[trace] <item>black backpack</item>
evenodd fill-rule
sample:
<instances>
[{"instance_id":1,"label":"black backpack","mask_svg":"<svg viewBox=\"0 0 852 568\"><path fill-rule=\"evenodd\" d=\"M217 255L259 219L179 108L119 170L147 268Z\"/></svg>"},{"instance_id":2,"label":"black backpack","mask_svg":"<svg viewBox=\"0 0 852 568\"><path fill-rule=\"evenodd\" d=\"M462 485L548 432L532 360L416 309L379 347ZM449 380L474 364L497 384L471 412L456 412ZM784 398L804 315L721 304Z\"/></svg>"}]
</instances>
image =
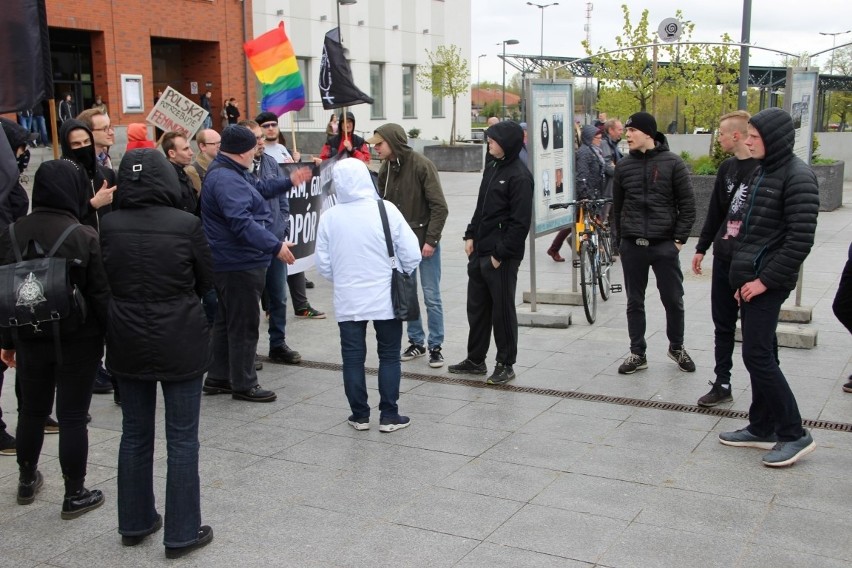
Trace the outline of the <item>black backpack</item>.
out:
<instances>
[{"instance_id":1,"label":"black backpack","mask_svg":"<svg viewBox=\"0 0 852 568\"><path fill-rule=\"evenodd\" d=\"M17 241L13 223L8 228L12 248L17 263L0 266L0 328L11 328L14 339L44 339L53 338L58 341L60 334L75 331L86 319L86 304L82 292L70 281L69 268L81 261L54 256L67 237L82 224L69 225L46 255L39 243L30 240L23 255Z\"/></svg>"}]
</instances>

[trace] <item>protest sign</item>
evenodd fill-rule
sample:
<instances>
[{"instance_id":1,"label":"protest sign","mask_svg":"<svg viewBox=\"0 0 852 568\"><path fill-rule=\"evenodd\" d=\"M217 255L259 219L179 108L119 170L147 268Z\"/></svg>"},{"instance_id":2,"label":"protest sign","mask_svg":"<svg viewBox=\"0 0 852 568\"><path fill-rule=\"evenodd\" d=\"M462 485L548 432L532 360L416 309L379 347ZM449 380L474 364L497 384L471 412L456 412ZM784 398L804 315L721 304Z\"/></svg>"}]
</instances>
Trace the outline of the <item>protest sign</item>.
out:
<instances>
[{"instance_id":1,"label":"protest sign","mask_svg":"<svg viewBox=\"0 0 852 568\"><path fill-rule=\"evenodd\" d=\"M146 119L148 123L166 132L173 131L182 133L186 138L192 138L202 125L209 113L202 107L169 86L165 90Z\"/></svg>"}]
</instances>

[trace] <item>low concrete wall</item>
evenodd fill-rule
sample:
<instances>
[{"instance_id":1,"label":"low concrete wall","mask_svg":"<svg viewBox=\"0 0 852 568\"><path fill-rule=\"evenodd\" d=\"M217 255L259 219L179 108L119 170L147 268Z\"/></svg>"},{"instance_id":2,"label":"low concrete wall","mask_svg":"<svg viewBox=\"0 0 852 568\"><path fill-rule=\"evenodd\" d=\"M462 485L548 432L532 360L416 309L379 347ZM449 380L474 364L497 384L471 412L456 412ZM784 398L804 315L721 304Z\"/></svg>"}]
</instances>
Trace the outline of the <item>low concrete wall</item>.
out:
<instances>
[{"instance_id":1,"label":"low concrete wall","mask_svg":"<svg viewBox=\"0 0 852 568\"><path fill-rule=\"evenodd\" d=\"M696 212L696 219L690 232L690 236L697 238L701 233L707 214L709 207L710 198L712 194L715 182L715 176L705 175L691 175L690 178L692 185L695 198Z\"/></svg>"},{"instance_id":2,"label":"low concrete wall","mask_svg":"<svg viewBox=\"0 0 852 568\"><path fill-rule=\"evenodd\" d=\"M437 145L426 146L423 151L426 157L430 159L435 165L439 171L468 172L477 172L482 170L483 166L483 146L480 144L458 144L453 146Z\"/></svg>"}]
</instances>

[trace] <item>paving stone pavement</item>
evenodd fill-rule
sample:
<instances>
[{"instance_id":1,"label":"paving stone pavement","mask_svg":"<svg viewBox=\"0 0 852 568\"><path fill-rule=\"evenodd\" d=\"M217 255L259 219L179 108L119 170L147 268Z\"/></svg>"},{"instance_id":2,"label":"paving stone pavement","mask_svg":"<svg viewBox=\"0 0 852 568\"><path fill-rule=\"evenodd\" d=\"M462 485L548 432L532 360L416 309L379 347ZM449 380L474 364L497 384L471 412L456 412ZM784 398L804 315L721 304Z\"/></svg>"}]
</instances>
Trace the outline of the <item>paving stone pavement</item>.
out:
<instances>
[{"instance_id":1,"label":"paving stone pavement","mask_svg":"<svg viewBox=\"0 0 852 568\"><path fill-rule=\"evenodd\" d=\"M721 446L717 433L745 425L741 420L427 381L447 375L446 368L432 370L424 357L403 364L400 410L413 418L412 427L390 434L379 434L375 417L370 431L356 432L346 424L348 410L339 372L319 364L341 362L330 285L312 272L311 303L331 316L324 320L288 319L287 341L307 362L299 367L267 363L259 374L261 385L278 391L279 399L270 405L239 402L220 395L202 398L201 439L202 520L214 527L214 543L182 560L165 561L160 533L136 548L122 548L116 528L116 468L122 413L107 394L93 397L88 482L106 493L105 506L74 521L59 520L62 489L55 436L46 437L41 465L46 484L33 505L15 505L17 469L14 458L0 458L0 568L133 566L353 567L367 564L402 567L701 567L852 566L849 526L852 518L852 434L821 429L812 432L819 449L789 469L773 470L760 465L762 451ZM648 370L627 377L616 372L628 349L623 293L600 305L597 324L587 325L580 306L572 309L574 324L566 330L521 328L516 385L691 404L707 391L714 361L709 306L710 277L686 275L687 348L699 367L695 374L682 373L667 357L663 312L651 282L648 299ZM852 397L840 388L852 371L852 338L834 318L830 307L852 233L852 209L820 214L816 245L805 265L804 304L812 305L820 342L813 351L782 349L781 362L806 418L852 423ZM467 329L465 306L466 275L461 236L475 202L479 175L442 173L450 214L442 246L446 340L442 351L449 364L464 359ZM540 289L566 289L570 263L555 264L544 254L551 237L539 238L534 255ZM736 348L731 409L748 410L751 390ZM166 465L160 406L154 485L163 512ZM12 427L16 422L13 391L14 371L8 371L3 407ZM529 286L530 258L522 264L517 301ZM694 240L682 250L681 266L689 268ZM368 375L372 403L377 399L376 375ZM368 353L368 367L377 367L376 353ZM618 263L613 281L622 281Z\"/></svg>"}]
</instances>

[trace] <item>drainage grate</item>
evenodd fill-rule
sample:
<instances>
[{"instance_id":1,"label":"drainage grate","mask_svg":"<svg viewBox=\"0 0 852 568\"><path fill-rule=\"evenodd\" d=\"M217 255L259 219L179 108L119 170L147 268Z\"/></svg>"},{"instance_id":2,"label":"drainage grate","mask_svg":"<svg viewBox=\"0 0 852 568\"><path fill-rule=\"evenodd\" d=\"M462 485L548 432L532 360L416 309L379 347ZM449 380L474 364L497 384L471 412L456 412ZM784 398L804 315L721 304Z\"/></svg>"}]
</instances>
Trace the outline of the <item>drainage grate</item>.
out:
<instances>
[{"instance_id":1,"label":"drainage grate","mask_svg":"<svg viewBox=\"0 0 852 568\"><path fill-rule=\"evenodd\" d=\"M535 394L560 398L652 409L737 419L747 419L748 413L744 411L720 408L707 408L698 406L661 401L656 401L589 393L510 385L487 385L484 381L471 379L403 372L403 378L438 384L447 384L477 388L487 388L519 393ZM805 419L803 425L810 428L844 432L852 432L852 423ZM303 360L300 365L309 368L333 371L342 371L342 364L310 361ZM366 374L377 375L378 369L366 368Z\"/></svg>"}]
</instances>

